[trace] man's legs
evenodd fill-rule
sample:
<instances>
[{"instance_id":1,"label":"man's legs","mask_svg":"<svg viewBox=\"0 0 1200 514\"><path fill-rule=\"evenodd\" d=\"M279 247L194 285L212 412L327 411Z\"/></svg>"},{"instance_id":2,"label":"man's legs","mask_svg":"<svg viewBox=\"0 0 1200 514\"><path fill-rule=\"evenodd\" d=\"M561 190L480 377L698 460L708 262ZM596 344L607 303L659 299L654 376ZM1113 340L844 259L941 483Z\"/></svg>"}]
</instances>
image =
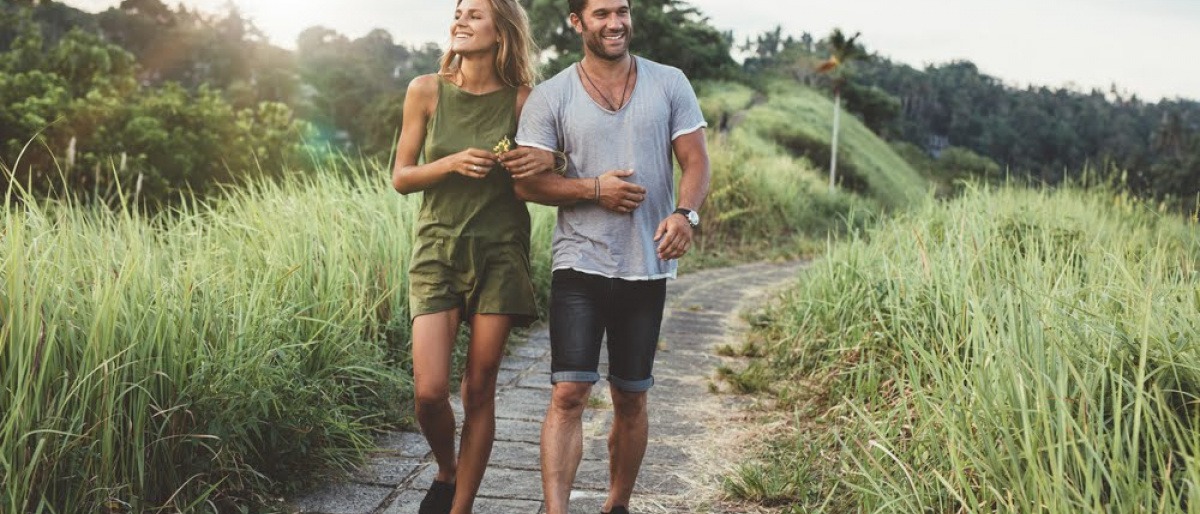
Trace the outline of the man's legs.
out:
<instances>
[{"instance_id":1,"label":"man's legs","mask_svg":"<svg viewBox=\"0 0 1200 514\"><path fill-rule=\"evenodd\" d=\"M546 514L567 514L569 497L582 456L583 447L582 426L582 417L592 384L585 382L559 382L554 385L551 402L542 427L541 438L541 468Z\"/></svg>"},{"instance_id":2,"label":"man's legs","mask_svg":"<svg viewBox=\"0 0 1200 514\"><path fill-rule=\"evenodd\" d=\"M541 444L541 462L543 489L547 514L567 514L570 493L583 452L582 416L593 384L600 378L597 370L604 327L602 310L609 279L584 274L570 270L554 271L551 288L550 319L550 333L552 353L551 379L554 384L551 401L542 427Z\"/></svg>"},{"instance_id":3,"label":"man's legs","mask_svg":"<svg viewBox=\"0 0 1200 514\"><path fill-rule=\"evenodd\" d=\"M609 380L614 410L614 419L608 442L610 465L610 491L602 511L609 512L616 506L628 507L631 496L647 445L648 435L647 392L653 385L653 366L658 343L665 300L665 280L650 281L617 281L607 324L609 361Z\"/></svg>"},{"instance_id":4,"label":"man's legs","mask_svg":"<svg viewBox=\"0 0 1200 514\"><path fill-rule=\"evenodd\" d=\"M628 506L633 489L647 445L648 435L647 392L623 392L614 386L609 388L612 396L614 412L614 419L608 442L610 462L610 492L603 508L603 512L610 512L614 506Z\"/></svg>"}]
</instances>

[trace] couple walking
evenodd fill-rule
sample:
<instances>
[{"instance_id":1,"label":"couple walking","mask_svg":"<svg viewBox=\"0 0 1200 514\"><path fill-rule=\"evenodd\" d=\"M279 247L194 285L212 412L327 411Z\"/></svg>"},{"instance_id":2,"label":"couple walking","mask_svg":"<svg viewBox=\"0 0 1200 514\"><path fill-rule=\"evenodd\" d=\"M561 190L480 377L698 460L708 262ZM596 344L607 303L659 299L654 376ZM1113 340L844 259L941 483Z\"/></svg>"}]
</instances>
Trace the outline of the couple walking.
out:
<instances>
[{"instance_id":1,"label":"couple walking","mask_svg":"<svg viewBox=\"0 0 1200 514\"><path fill-rule=\"evenodd\" d=\"M625 514L648 440L647 398L665 299L665 281L676 274L676 260L689 250L710 175L701 111L688 79L677 69L631 55L628 46L634 33L629 0L568 0L572 28L583 37L584 59L534 88L537 55L526 14L516 0L458 0L450 30L451 41L438 73L414 78L408 89L392 184L399 193L424 192L409 273L417 420L435 456L439 472L419 508L421 514L469 514L486 468L494 438L496 376L511 327L530 324L537 317L529 261L530 220L524 201L557 206L549 322L552 351L552 394L541 434L541 471L547 513L566 514L569 495L582 455L582 414L592 386L599 379L598 364L603 338L607 333L608 373L615 418L609 438L610 489L602 512ZM460 322L471 327L467 359L461 385L464 420L457 455L455 451L455 419L449 403L452 346ZM683 169L676 202L672 155Z\"/></svg>"}]
</instances>

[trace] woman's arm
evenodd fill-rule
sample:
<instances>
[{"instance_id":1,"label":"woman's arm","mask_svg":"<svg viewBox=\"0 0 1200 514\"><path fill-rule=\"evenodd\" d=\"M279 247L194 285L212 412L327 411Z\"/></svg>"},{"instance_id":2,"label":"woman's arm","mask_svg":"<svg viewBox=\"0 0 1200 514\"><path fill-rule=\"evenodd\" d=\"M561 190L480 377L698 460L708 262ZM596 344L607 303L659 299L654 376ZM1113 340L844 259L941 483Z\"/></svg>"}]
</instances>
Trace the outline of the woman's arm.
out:
<instances>
[{"instance_id":1,"label":"woman's arm","mask_svg":"<svg viewBox=\"0 0 1200 514\"><path fill-rule=\"evenodd\" d=\"M496 162L493 153L479 149L470 148L430 163L417 165L425 141L427 124L437 106L437 81L441 79L435 75L424 75L411 80L405 98L403 122L397 148L392 178L393 187L402 194L424 190L436 184L452 173L458 173L471 178L483 178Z\"/></svg>"}]
</instances>

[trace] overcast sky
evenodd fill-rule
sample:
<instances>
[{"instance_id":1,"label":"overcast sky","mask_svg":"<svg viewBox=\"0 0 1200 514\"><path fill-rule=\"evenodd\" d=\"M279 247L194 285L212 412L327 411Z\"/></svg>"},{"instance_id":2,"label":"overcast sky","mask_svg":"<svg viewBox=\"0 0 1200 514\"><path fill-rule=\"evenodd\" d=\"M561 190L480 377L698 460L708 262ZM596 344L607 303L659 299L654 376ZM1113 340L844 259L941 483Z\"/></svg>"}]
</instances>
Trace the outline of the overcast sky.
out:
<instances>
[{"instance_id":1,"label":"overcast sky","mask_svg":"<svg viewBox=\"0 0 1200 514\"><path fill-rule=\"evenodd\" d=\"M1110 83L1149 100L1180 97L1200 100L1200 33L1200 0L691 0L720 30L733 30L739 42L782 23L785 33L797 35L807 31L820 38L837 26L850 33L862 31L861 41L870 49L898 61L918 67L960 59L971 60L985 72L1015 86L1038 85L1109 89ZM397 41L418 44L430 41L443 43L453 11L453 0L236 0L237 4L275 44L294 49L296 36L310 25L324 25L354 38L376 28L387 29ZM94 12L118 4L120 0L69 0L65 3ZM215 12L222 12L229 0L182 0L184 4ZM179 0L164 0L174 6Z\"/></svg>"}]
</instances>

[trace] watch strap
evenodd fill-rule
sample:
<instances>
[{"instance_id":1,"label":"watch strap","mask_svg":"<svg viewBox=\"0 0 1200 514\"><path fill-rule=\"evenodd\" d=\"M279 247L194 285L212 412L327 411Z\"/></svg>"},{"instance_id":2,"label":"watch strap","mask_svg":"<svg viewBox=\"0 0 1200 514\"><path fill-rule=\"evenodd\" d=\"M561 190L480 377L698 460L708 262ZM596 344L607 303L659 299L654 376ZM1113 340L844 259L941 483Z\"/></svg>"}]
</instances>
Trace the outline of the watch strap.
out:
<instances>
[{"instance_id":1,"label":"watch strap","mask_svg":"<svg viewBox=\"0 0 1200 514\"><path fill-rule=\"evenodd\" d=\"M695 214L695 212L690 209L684 208L678 208L672 213L683 215L688 222L690 226L694 228L699 224L693 223L692 219Z\"/></svg>"}]
</instances>

